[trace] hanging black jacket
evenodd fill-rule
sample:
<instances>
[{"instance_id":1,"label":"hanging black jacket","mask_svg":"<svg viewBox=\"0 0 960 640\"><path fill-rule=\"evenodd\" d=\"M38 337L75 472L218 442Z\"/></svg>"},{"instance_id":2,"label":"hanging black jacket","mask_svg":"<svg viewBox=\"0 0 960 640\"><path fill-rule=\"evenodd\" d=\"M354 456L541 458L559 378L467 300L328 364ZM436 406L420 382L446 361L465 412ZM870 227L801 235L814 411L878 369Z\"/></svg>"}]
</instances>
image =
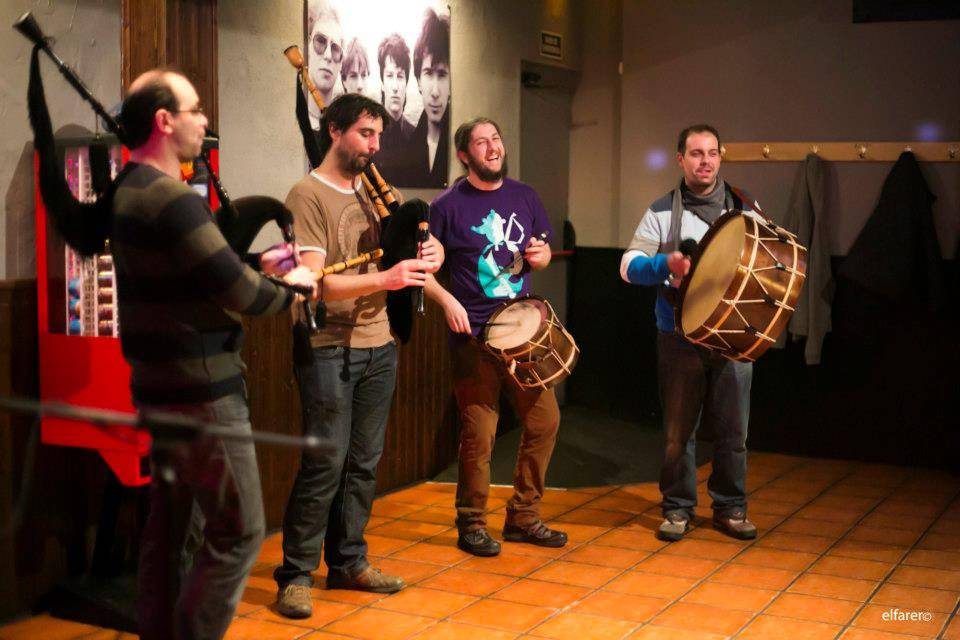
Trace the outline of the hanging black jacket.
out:
<instances>
[{"instance_id":1,"label":"hanging black jacket","mask_svg":"<svg viewBox=\"0 0 960 640\"><path fill-rule=\"evenodd\" d=\"M838 275L892 302L907 302L932 310L940 308L945 301L945 288L941 253L932 216L932 204L937 198L930 192L913 152L904 152L900 156L884 183L878 204L843 262Z\"/></svg>"}]
</instances>

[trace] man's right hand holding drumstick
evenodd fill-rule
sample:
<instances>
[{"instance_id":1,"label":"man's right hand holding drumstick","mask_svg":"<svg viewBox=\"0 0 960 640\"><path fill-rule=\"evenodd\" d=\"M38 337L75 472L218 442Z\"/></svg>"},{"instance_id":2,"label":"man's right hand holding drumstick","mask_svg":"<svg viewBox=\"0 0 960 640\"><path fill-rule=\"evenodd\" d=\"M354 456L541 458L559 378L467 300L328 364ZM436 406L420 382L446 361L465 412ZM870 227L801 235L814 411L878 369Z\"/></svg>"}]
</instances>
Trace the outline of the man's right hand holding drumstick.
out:
<instances>
[{"instance_id":1,"label":"man's right hand holding drumstick","mask_svg":"<svg viewBox=\"0 0 960 640\"><path fill-rule=\"evenodd\" d=\"M689 273L691 266L691 261L690 257L685 255L679 251L671 252L667 257L667 265L670 272L668 280L671 287L678 288L681 284L684 277Z\"/></svg>"}]
</instances>

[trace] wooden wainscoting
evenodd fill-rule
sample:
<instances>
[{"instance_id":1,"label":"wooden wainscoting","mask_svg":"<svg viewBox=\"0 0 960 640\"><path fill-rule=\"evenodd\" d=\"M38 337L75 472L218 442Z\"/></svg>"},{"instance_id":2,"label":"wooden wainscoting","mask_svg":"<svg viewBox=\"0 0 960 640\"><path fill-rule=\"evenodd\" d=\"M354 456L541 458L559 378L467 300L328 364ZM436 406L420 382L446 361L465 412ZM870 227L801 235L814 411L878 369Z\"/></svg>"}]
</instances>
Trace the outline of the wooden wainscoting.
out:
<instances>
[{"instance_id":1,"label":"wooden wainscoting","mask_svg":"<svg viewBox=\"0 0 960 640\"><path fill-rule=\"evenodd\" d=\"M400 346L397 384L387 430L385 448L377 473L377 489L379 493L427 478L443 469L455 458L457 447L457 419L450 381L450 359L446 326L442 310L428 301L426 318L415 320L415 329L409 344ZM285 314L277 317L245 319L245 343L243 358L248 367L247 378L252 424L255 429L298 435L302 433L299 395L292 369L292 333L289 317ZM258 452L268 529L280 526L288 497L299 466L299 451L274 446L259 446Z\"/></svg>"},{"instance_id":2,"label":"wooden wainscoting","mask_svg":"<svg viewBox=\"0 0 960 640\"><path fill-rule=\"evenodd\" d=\"M121 68L122 85L125 90L138 75L155 67L170 66L182 72L194 83L211 128L216 130L218 121L218 62L217 49L218 19L216 0L122 0L122 15L121 44L122 49Z\"/></svg>"},{"instance_id":3,"label":"wooden wainscoting","mask_svg":"<svg viewBox=\"0 0 960 640\"><path fill-rule=\"evenodd\" d=\"M95 452L81 449L38 445L27 479L30 493L24 494L25 451L33 425L32 416L0 412L0 619L32 607L63 577L82 573L87 566L93 529L99 513L106 468ZM39 395L36 279L17 280L0 280L0 394L35 398ZM16 502L25 498L17 527L12 526Z\"/></svg>"}]
</instances>

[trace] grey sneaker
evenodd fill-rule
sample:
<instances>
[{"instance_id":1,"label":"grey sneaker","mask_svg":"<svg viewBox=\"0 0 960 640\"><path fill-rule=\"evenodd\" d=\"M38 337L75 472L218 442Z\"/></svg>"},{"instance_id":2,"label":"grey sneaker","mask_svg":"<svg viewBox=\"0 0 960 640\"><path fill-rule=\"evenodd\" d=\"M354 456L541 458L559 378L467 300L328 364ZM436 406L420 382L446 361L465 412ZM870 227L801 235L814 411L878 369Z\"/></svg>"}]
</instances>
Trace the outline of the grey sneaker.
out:
<instances>
[{"instance_id":1,"label":"grey sneaker","mask_svg":"<svg viewBox=\"0 0 960 640\"><path fill-rule=\"evenodd\" d=\"M670 542L680 540L687 533L689 521L684 515L677 513L668 513L655 534L658 539Z\"/></svg>"},{"instance_id":2,"label":"grey sneaker","mask_svg":"<svg viewBox=\"0 0 960 640\"><path fill-rule=\"evenodd\" d=\"M369 566L365 570L355 576L349 577L338 574L327 574L327 589L340 589L364 591L378 593L393 593L402 590L405 586L403 579L397 576L384 575L379 569Z\"/></svg>"},{"instance_id":3,"label":"grey sneaker","mask_svg":"<svg viewBox=\"0 0 960 640\"><path fill-rule=\"evenodd\" d=\"M715 527L724 533L734 538L742 540L747 540L756 538L757 534L757 527L751 522L747 520L745 512L739 511L722 515L714 514L713 521Z\"/></svg>"},{"instance_id":4,"label":"grey sneaker","mask_svg":"<svg viewBox=\"0 0 960 640\"><path fill-rule=\"evenodd\" d=\"M310 617L312 614L312 600L310 594L310 587L299 584L288 584L278 590L277 603L278 612L283 616L294 619L301 619Z\"/></svg>"}]
</instances>

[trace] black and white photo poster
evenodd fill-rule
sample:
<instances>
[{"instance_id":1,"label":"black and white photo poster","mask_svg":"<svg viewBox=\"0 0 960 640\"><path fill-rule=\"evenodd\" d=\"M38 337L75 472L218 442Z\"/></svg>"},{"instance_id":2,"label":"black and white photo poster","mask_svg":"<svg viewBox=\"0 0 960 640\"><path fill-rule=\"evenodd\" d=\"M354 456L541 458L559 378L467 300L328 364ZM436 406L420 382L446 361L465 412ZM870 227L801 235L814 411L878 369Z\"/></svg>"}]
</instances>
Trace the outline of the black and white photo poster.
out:
<instances>
[{"instance_id":1,"label":"black and white photo poster","mask_svg":"<svg viewBox=\"0 0 960 640\"><path fill-rule=\"evenodd\" d=\"M360 93L383 104L389 114L381 139L381 149L374 159L387 182L399 187L442 188L447 184L450 135L450 13L447 4L430 0L305 0L304 53L308 72L326 104L345 92ZM319 106L308 96L312 126L319 128Z\"/></svg>"}]
</instances>

